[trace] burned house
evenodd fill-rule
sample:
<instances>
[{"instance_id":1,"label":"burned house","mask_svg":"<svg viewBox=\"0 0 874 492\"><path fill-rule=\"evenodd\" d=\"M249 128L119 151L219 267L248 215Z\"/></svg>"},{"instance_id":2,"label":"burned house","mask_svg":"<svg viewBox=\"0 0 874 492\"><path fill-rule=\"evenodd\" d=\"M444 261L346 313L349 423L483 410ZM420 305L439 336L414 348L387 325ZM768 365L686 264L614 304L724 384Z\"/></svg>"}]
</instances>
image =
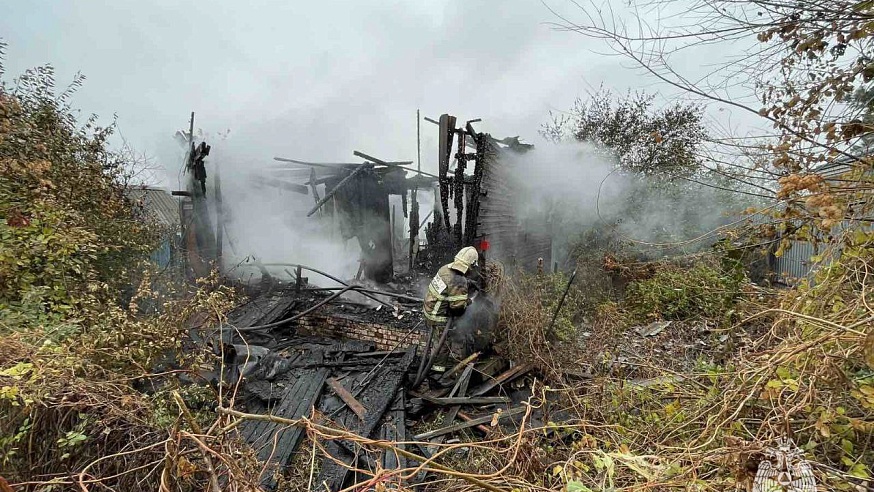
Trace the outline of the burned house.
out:
<instances>
[{"instance_id":1,"label":"burned house","mask_svg":"<svg viewBox=\"0 0 874 492\"><path fill-rule=\"evenodd\" d=\"M533 269L540 263L550 264L552 243L548 235L519 222L515 208L515 186L506 157L531 151L533 146L519 142L517 138L498 140L485 133L475 132L472 120L459 127L456 117L444 114L437 122L439 136L437 176L408 167L412 162L387 162L357 151L355 155L364 159L362 163L317 163L277 157L276 160L292 165L286 171L304 171L305 167L311 167L309 179L300 186L305 192L308 185L316 203L308 215L318 212L337 217L344 238L357 237L361 248L364 277L382 283L390 281L397 265L407 263L408 269L429 272L451 259L455 252L465 246L474 246L488 259L498 260L512 268ZM402 234L404 244L398 246L398 219L389 207L389 196L401 197L404 222L411 224ZM433 210L423 215L419 198L424 193L433 193ZM419 231L426 223L423 245ZM324 197L320 198L318 185L324 185Z\"/></svg>"},{"instance_id":2,"label":"burned house","mask_svg":"<svg viewBox=\"0 0 874 492\"><path fill-rule=\"evenodd\" d=\"M451 367L431 366L438 349L431 347L431 334L423 325L420 290L411 273L429 276L463 246L475 246L487 260L498 260L511 268L534 269L540 260L550 263L550 237L535 232L517 219L515 186L508 157L533 150L515 138L498 140L473 128L474 120L461 125L449 114L434 122L439 130L438 171L435 175L410 166L414 163L388 161L355 151L362 162L310 162L278 156L270 170L248 177L254 190L274 189L313 197L310 210L298 213L308 220L330 223L344 240L355 238L361 250L361 264L355 279L342 279L303 265L284 264L291 282L249 287L251 300L233 312L220 328L217 353L223 355L222 382L241 382L236 410L290 419L312 416L361 436L392 441L429 441L438 445L457 431L491 432L481 424L514 426L528 409L521 402L531 394L512 385L534 367L530 364L512 365L498 356L477 355ZM206 144L195 145L189 137L189 188L180 192L183 233L191 267L200 276L211 265L221 265L223 242L233 246L233 238L224 236L228 210L224 211L218 170L211 171L215 186L206 187ZM384 453L376 457L350 440L336 439L322 443L327 454L310 483L311 489L336 491L365 480L368 470L408 470L431 457L437 448L399 444L409 454ZM239 437L249 444L264 466L260 486L267 491L277 488L277 477L287 476L306 433L278 422L256 419L239 426ZM444 411L445 426L425 432L410 422L427 418L436 411ZM311 273L339 283L341 287L321 287ZM371 280L380 285L378 289L357 280ZM269 264L257 264L267 278ZM497 318L495 312L472 320ZM434 204L426 214L420 203Z\"/></svg>"},{"instance_id":3,"label":"burned house","mask_svg":"<svg viewBox=\"0 0 874 492\"><path fill-rule=\"evenodd\" d=\"M444 113L438 121L425 118L438 127L438 174L431 174L412 167L413 161L387 161L356 151L361 163L311 162L275 156L276 164L265 173L250 176L250 185L256 189L268 187L301 195L312 195L313 206L305 215L312 220L333 221L344 241L355 237L362 251L358 276L380 283L390 282L396 273L416 271L429 273L450 259L463 246L475 246L487 260L497 260L512 269L531 270L544 263L550 266L552 244L548 233L519 221L515 203L517 185L507 161L513 156L533 151L533 145L520 143L517 137L498 140L474 128L475 119L462 124L453 116ZM214 265L221 266L223 242L234 238L224 238L226 213L222 211L221 183L216 169L211 188L207 187L207 162L210 146L203 142L198 145L189 137L186 169L190 178L187 189L173 193L183 196L180 212L188 263L196 276L203 276ZM426 213L419 207L425 193L434 208ZM389 204L400 200L400 210Z\"/></svg>"},{"instance_id":4,"label":"burned house","mask_svg":"<svg viewBox=\"0 0 874 492\"><path fill-rule=\"evenodd\" d=\"M532 271L538 264L538 260L550 265L552 244L550 236L519 221L517 210L517 186L508 159L512 155L522 154L533 150L533 145L520 143L517 137L498 140L485 133L477 133L469 120L462 129L457 127L456 117L444 114L438 121L440 142L439 152L439 185L436 193L440 197L435 202L435 221L426 229L431 256L439 263L464 246L474 246L488 259L500 261L507 267ZM449 164L454 158L454 170Z\"/></svg>"}]
</instances>

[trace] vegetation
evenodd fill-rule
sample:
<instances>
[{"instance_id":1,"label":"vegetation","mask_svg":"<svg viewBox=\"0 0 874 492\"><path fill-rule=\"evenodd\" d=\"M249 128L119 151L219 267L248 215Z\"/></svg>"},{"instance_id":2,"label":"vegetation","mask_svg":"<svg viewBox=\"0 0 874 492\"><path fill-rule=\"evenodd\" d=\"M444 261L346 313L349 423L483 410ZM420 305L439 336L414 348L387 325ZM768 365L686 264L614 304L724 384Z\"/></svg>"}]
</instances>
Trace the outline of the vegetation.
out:
<instances>
[{"instance_id":1,"label":"vegetation","mask_svg":"<svg viewBox=\"0 0 874 492\"><path fill-rule=\"evenodd\" d=\"M204 390L214 402L216 393L204 383L183 386L176 377L151 375L158 362L170 358L174 367L193 376L208 362L208 350L182 351L192 345L188 330L211 325L234 302L232 293L213 279L192 290L167 272L159 272L146 261L163 231L124 194L131 162L108 149L107 140L113 128L98 127L94 116L79 125L68 101L83 79L77 78L70 87L56 94L52 67L42 67L26 72L13 84L0 84L0 469L6 481L44 484L43 491L100 482L92 477L110 477L119 490L152 490L164 463L189 463L190 468L167 468L160 481L195 484L204 477L190 471L199 469L199 459L179 459L194 442L179 441L178 403L170 395L177 390L190 404L203 398ZM161 314L146 316L139 314L138 303L163 303ZM162 388L150 396L135 389L135 384Z\"/></svg>"},{"instance_id":2,"label":"vegetation","mask_svg":"<svg viewBox=\"0 0 874 492\"><path fill-rule=\"evenodd\" d=\"M570 259L578 277L545 273L504 275L500 268L490 270L489 288L502 296L500 330L510 359L536 363L548 381L536 380L529 405L543 411L544 422L535 424L528 412L520 430L506 435L494 424L487 439L445 445L428 466L446 475L441 490L562 490L573 491L750 489L763 448L779 437L792 437L815 468L821 489L864 490L874 471L874 309L871 305L874 238L872 230L871 163L874 3L845 0L698 2L685 9L688 26L656 26L597 15L584 16L601 24L581 25L565 19L565 28L603 40L653 76L689 94L759 115L774 132L748 141L715 138L703 129L700 110L686 103L655 109L652 97L632 94L617 101L603 91L545 130L549 136L589 142L617 159L617 171L641 180L643 191L596 227L578 231ZM143 315L136 306L157 296L151 286L161 281L145 260L161 232L125 198L125 160L105 145L111 129L97 127L94 117L79 125L67 103L79 80L57 95L51 68L39 68L0 88L0 464L5 479L46 490L99 485L125 490L248 490L256 488L257 465L228 432L240 416L204 407L226 404L225 387L206 384L196 375L210 364L210 351L194 343L188 333L220 324L235 295L213 278L196 287L173 283L161 314ZM756 227L713 227L700 235L672 229L651 237L630 236L620 222L641 218L654 196L688 196L690 182L725 194L721 209L742 205L760 216ZM753 284L740 261L749 249L784 253L794 240L815 241L825 249L811 278L781 289ZM723 74L723 86L701 87L673 69L670 61L679 53L724 40L749 42L753 55ZM301 419L286 424L306 427L314 455L320 440L342 438L362 446L362 453L397 451L395 446ZM739 76L755 81L757 106L751 106L721 91ZM631 2L632 13L677 7L674 2ZM369 484L378 490L392 478L379 469ZM637 330L655 321L672 321L651 332ZM720 231L727 237L712 248L696 246L714 241ZM198 382L184 385L178 372ZM165 374L152 373L164 361Z\"/></svg>"},{"instance_id":3,"label":"vegetation","mask_svg":"<svg viewBox=\"0 0 874 492\"><path fill-rule=\"evenodd\" d=\"M569 136L578 141L589 142L606 154L617 159L619 167L624 171L647 176L666 177L690 175L699 171L701 167L699 148L707 136L702 122L703 112L701 107L690 104L677 104L664 108L654 108L654 96L643 93L629 93L623 97L614 98L613 93L602 88L586 100L578 99L570 112L556 118L544 128L543 134L555 141L561 141Z\"/></svg>"},{"instance_id":4,"label":"vegetation","mask_svg":"<svg viewBox=\"0 0 874 492\"><path fill-rule=\"evenodd\" d=\"M28 72L19 78L16 86L0 86L0 212L5 220L0 225L2 244L0 259L0 319L7 329L34 323L63 321L99 313L117 302L123 289L133 283L135 270L155 247L159 231L124 198L124 163L105 148L111 129L98 127L94 116L78 127L68 105L68 99L81 82L80 78L58 96L53 93L54 82L51 67L42 67Z\"/></svg>"},{"instance_id":5,"label":"vegetation","mask_svg":"<svg viewBox=\"0 0 874 492\"><path fill-rule=\"evenodd\" d=\"M700 260L685 266L666 264L658 266L651 278L638 280L628 285L626 295L628 309L633 318L640 321L664 319L669 320L697 318L718 319L731 311L735 302L742 294L741 288L746 279L743 271L736 263L726 268L719 265L714 266L705 260Z\"/></svg>"}]
</instances>

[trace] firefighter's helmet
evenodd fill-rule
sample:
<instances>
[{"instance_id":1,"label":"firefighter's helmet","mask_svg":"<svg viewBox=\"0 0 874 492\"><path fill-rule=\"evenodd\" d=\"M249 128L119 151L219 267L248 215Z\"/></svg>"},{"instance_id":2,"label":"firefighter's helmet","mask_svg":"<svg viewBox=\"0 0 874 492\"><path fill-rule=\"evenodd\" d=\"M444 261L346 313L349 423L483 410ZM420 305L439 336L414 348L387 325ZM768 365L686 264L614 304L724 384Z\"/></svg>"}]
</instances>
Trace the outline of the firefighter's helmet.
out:
<instances>
[{"instance_id":1,"label":"firefighter's helmet","mask_svg":"<svg viewBox=\"0 0 874 492\"><path fill-rule=\"evenodd\" d=\"M479 258L479 254L474 247L469 246L460 250L455 257L451 267L456 270L462 273L467 273L470 268L477 265Z\"/></svg>"}]
</instances>

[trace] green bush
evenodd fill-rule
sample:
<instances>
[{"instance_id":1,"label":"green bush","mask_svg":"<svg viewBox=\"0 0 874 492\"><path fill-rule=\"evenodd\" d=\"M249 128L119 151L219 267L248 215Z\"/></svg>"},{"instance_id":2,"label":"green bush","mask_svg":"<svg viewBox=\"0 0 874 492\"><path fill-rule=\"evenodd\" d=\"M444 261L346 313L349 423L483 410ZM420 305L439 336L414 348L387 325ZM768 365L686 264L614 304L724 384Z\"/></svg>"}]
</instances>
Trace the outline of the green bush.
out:
<instances>
[{"instance_id":1,"label":"green bush","mask_svg":"<svg viewBox=\"0 0 874 492\"><path fill-rule=\"evenodd\" d=\"M699 260L687 266L664 264L659 266L652 277L633 282L627 286L625 301L626 308L635 320L641 322L656 319L683 319L700 316L719 320L726 315L740 296L745 277L742 269L734 262L726 262L722 264L705 260Z\"/></svg>"},{"instance_id":2,"label":"green bush","mask_svg":"<svg viewBox=\"0 0 874 492\"><path fill-rule=\"evenodd\" d=\"M69 96L82 80L78 77L69 88L60 94L55 93L52 67L42 67L25 72L12 86L0 82L0 314L0 328L20 328L29 324L52 324L68 318L97 315L120 298L122 290L132 284L133 274L157 244L159 229L125 198L126 164L125 159L109 150L106 143L112 129L98 127L94 116L79 124L68 104Z\"/></svg>"}]
</instances>

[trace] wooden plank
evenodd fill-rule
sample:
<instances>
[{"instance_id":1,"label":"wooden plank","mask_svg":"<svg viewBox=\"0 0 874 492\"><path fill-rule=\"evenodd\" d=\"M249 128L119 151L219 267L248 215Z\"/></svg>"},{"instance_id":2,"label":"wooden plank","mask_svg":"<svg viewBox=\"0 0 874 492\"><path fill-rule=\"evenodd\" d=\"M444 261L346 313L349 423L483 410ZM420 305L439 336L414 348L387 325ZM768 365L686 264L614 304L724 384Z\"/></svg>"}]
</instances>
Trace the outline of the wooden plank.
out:
<instances>
[{"instance_id":1,"label":"wooden plank","mask_svg":"<svg viewBox=\"0 0 874 492\"><path fill-rule=\"evenodd\" d=\"M459 397L464 397L467 393L470 380L473 370L473 364L468 364L464 371L462 373L459 379L459 385L458 390L454 396ZM454 421L460 409L459 404L450 408L447 412L445 421L450 423Z\"/></svg>"},{"instance_id":2,"label":"wooden plank","mask_svg":"<svg viewBox=\"0 0 874 492\"><path fill-rule=\"evenodd\" d=\"M449 381L451 377L460 372L477 359L482 352L475 352L457 364L452 368L441 376L440 382L444 384Z\"/></svg>"},{"instance_id":3,"label":"wooden plank","mask_svg":"<svg viewBox=\"0 0 874 492\"><path fill-rule=\"evenodd\" d=\"M258 460L264 464L261 479L261 487L266 490L273 490L276 486L275 473L287 466L303 435L303 430L298 427L291 427L271 422L246 422L241 426L240 435L255 449ZM294 383L286 388L282 399L271 413L282 418L296 419L309 414L321 391L328 373L328 369L321 368L317 369L301 371Z\"/></svg>"},{"instance_id":4,"label":"wooden plank","mask_svg":"<svg viewBox=\"0 0 874 492\"><path fill-rule=\"evenodd\" d=\"M395 443L400 443L406 441L405 406L404 391L399 391L390 410L386 415L385 422L382 428L382 439ZM382 462L383 468L388 470L397 469L403 469L407 467L407 459L403 456L399 455L388 450L383 453ZM396 444L399 449L406 449L406 444Z\"/></svg>"},{"instance_id":5,"label":"wooden plank","mask_svg":"<svg viewBox=\"0 0 874 492\"><path fill-rule=\"evenodd\" d=\"M393 364L387 364L379 368L370 380L370 384L358 395L358 401L369 409L363 420L358 418L353 411L346 406L338 413L336 421L339 425L363 437L371 437L389 407L394 400L397 393L406 376L415 355L415 346L411 346L401 360ZM348 465L344 466L329 457L322 461L322 468L316 482L320 490L337 491L343 487L348 470L348 466L354 462L355 456L348 453L332 440L325 444L326 451L337 460Z\"/></svg>"},{"instance_id":6,"label":"wooden plank","mask_svg":"<svg viewBox=\"0 0 874 492\"><path fill-rule=\"evenodd\" d=\"M499 385L506 383L530 371L534 366L528 363L525 363L510 369L502 374L491 380L487 381L472 391L470 396L481 396L490 391Z\"/></svg>"},{"instance_id":7,"label":"wooden plank","mask_svg":"<svg viewBox=\"0 0 874 492\"><path fill-rule=\"evenodd\" d=\"M368 155L362 152L358 151L353 151L353 155L359 157L377 164L388 166L401 166L413 164L413 161L393 161L395 162L384 161Z\"/></svg>"},{"instance_id":8,"label":"wooden plank","mask_svg":"<svg viewBox=\"0 0 874 492\"><path fill-rule=\"evenodd\" d=\"M332 377L327 380L328 384L332 389L360 419L364 420L368 410L360 403L356 399L348 390L346 390L338 380Z\"/></svg>"},{"instance_id":9,"label":"wooden plank","mask_svg":"<svg viewBox=\"0 0 874 492\"><path fill-rule=\"evenodd\" d=\"M487 415L479 418L474 418L470 421L452 425L413 436L413 440L427 440L439 436L456 432L471 427L491 422L495 415ZM499 421L512 416L517 415L526 411L526 407L522 406L501 412L498 418Z\"/></svg>"},{"instance_id":10,"label":"wooden plank","mask_svg":"<svg viewBox=\"0 0 874 492\"><path fill-rule=\"evenodd\" d=\"M415 397L421 398L426 401L435 405L440 406L471 405L485 405L509 403L511 400L507 397L449 397L435 398L424 394L416 393L411 391L410 394Z\"/></svg>"}]
</instances>

